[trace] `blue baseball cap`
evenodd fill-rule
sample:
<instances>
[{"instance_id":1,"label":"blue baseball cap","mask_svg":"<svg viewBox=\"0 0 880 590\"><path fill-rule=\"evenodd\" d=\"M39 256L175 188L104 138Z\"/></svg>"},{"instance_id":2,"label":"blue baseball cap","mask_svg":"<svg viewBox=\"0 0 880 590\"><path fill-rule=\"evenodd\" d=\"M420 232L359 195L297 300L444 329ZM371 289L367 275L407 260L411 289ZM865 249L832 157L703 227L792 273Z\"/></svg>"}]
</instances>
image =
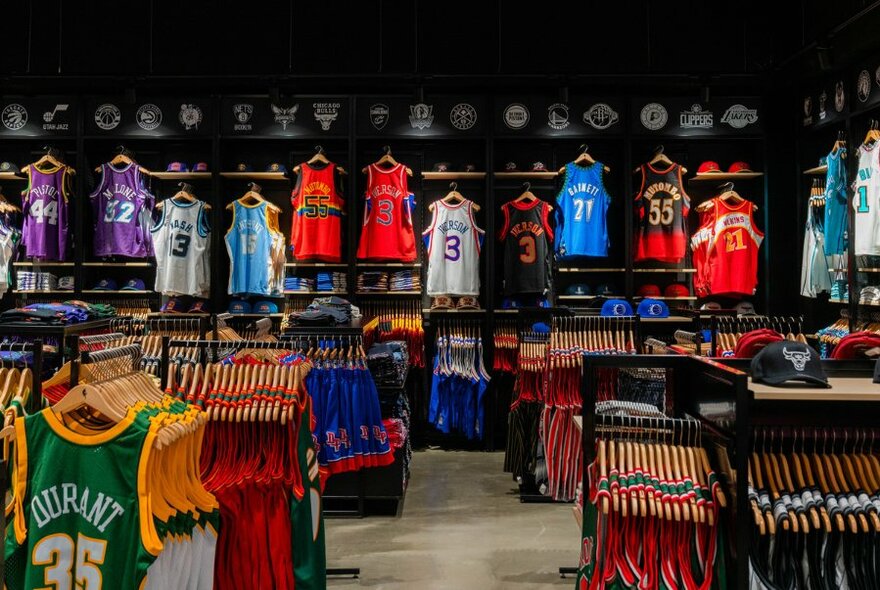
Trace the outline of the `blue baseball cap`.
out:
<instances>
[{"instance_id":1,"label":"blue baseball cap","mask_svg":"<svg viewBox=\"0 0 880 590\"><path fill-rule=\"evenodd\" d=\"M614 294L615 290L612 284L608 284L602 283L596 287L595 292L596 296L610 296Z\"/></svg>"},{"instance_id":2,"label":"blue baseball cap","mask_svg":"<svg viewBox=\"0 0 880 590\"><path fill-rule=\"evenodd\" d=\"M118 289L116 281L112 279L106 278L98 281L98 283L94 286L93 290L108 291L114 291Z\"/></svg>"},{"instance_id":3,"label":"blue baseball cap","mask_svg":"<svg viewBox=\"0 0 880 590\"><path fill-rule=\"evenodd\" d=\"M551 329L547 323L543 322L538 322L532 325L532 331L539 333L550 333Z\"/></svg>"},{"instance_id":4,"label":"blue baseball cap","mask_svg":"<svg viewBox=\"0 0 880 590\"><path fill-rule=\"evenodd\" d=\"M287 169L285 165L275 162L267 165L266 172L274 172L287 173Z\"/></svg>"},{"instance_id":5,"label":"blue baseball cap","mask_svg":"<svg viewBox=\"0 0 880 590\"><path fill-rule=\"evenodd\" d=\"M247 301L241 300L234 300L231 301L228 309L229 313L236 314L244 314L251 313L251 305Z\"/></svg>"},{"instance_id":6,"label":"blue baseball cap","mask_svg":"<svg viewBox=\"0 0 880 590\"><path fill-rule=\"evenodd\" d=\"M589 286L582 283L578 283L567 286L566 293L569 295L578 295L587 296L591 295L591 291Z\"/></svg>"},{"instance_id":7,"label":"blue baseball cap","mask_svg":"<svg viewBox=\"0 0 880 590\"><path fill-rule=\"evenodd\" d=\"M253 313L264 314L274 314L279 312L278 306L273 302L264 300L264 301L255 302L253 306Z\"/></svg>"},{"instance_id":8,"label":"blue baseball cap","mask_svg":"<svg viewBox=\"0 0 880 590\"><path fill-rule=\"evenodd\" d=\"M613 299L605 302L602 307L601 312L601 316L605 317L624 316L633 316L633 311L631 305L625 300L617 299Z\"/></svg>"},{"instance_id":9,"label":"blue baseball cap","mask_svg":"<svg viewBox=\"0 0 880 590\"><path fill-rule=\"evenodd\" d=\"M126 291L142 291L146 290L145 282L141 279L135 278L136 279L131 279L125 283L121 290Z\"/></svg>"},{"instance_id":10,"label":"blue baseball cap","mask_svg":"<svg viewBox=\"0 0 880 590\"><path fill-rule=\"evenodd\" d=\"M163 304L160 310L163 313L183 313L185 308L184 299L181 297L171 297Z\"/></svg>"},{"instance_id":11,"label":"blue baseball cap","mask_svg":"<svg viewBox=\"0 0 880 590\"><path fill-rule=\"evenodd\" d=\"M648 298L641 301L637 308L637 314L642 317L665 318L669 317L669 310L667 305L662 301Z\"/></svg>"}]
</instances>

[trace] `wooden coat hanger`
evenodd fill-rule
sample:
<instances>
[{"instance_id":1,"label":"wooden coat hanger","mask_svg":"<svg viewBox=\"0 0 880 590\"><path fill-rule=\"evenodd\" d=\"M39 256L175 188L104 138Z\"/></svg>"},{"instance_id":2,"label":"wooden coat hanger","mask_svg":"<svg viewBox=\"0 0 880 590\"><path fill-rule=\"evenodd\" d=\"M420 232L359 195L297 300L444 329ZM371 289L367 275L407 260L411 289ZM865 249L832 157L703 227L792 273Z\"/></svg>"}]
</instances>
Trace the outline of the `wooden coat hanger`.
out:
<instances>
[{"instance_id":1,"label":"wooden coat hanger","mask_svg":"<svg viewBox=\"0 0 880 590\"><path fill-rule=\"evenodd\" d=\"M121 164L127 165L132 164L137 165L140 172L146 175L151 175L150 171L137 163L134 159L134 154L122 145L116 147L118 153L107 163L110 165L115 167ZM95 168L95 172L101 172L101 166Z\"/></svg>"},{"instance_id":2,"label":"wooden coat hanger","mask_svg":"<svg viewBox=\"0 0 880 590\"><path fill-rule=\"evenodd\" d=\"M523 184L523 192L512 202L519 203L523 202L528 203L532 203L536 201L540 200L535 194L531 192L531 185L528 181ZM553 209L552 205L547 204L547 206L551 212Z\"/></svg>"},{"instance_id":3,"label":"wooden coat hanger","mask_svg":"<svg viewBox=\"0 0 880 590\"><path fill-rule=\"evenodd\" d=\"M0 213L17 213L22 212L20 208L8 202L4 194L3 195L2 187L0 187Z\"/></svg>"},{"instance_id":4,"label":"wooden coat hanger","mask_svg":"<svg viewBox=\"0 0 880 590\"><path fill-rule=\"evenodd\" d=\"M322 145L316 145L314 155L305 163L309 165L320 164L328 165L332 162L324 156L324 151ZM335 170L341 175L347 175L347 171L342 167L337 165ZM293 169L294 173L298 174L301 169L301 165L296 165Z\"/></svg>"},{"instance_id":5,"label":"wooden coat hanger","mask_svg":"<svg viewBox=\"0 0 880 590\"><path fill-rule=\"evenodd\" d=\"M372 165L381 167L387 164L390 168L396 166L400 163L392 156L390 146L387 145L383 147L384 155ZM413 172L411 168L407 167L405 169L408 176L413 176ZM369 168L369 167L362 168L362 173L366 174Z\"/></svg>"},{"instance_id":6,"label":"wooden coat hanger","mask_svg":"<svg viewBox=\"0 0 880 590\"><path fill-rule=\"evenodd\" d=\"M872 119L869 125L869 129L862 143L863 147L864 146L870 147L871 146L880 139L880 125L877 120Z\"/></svg>"},{"instance_id":7,"label":"wooden coat hanger","mask_svg":"<svg viewBox=\"0 0 880 590\"><path fill-rule=\"evenodd\" d=\"M573 164L584 167L595 164L596 160L588 153L589 147L587 144L582 144L579 148L579 154L573 162ZM562 175L566 170L566 166L564 166L557 172ZM611 171L607 165L603 165L603 170L607 173Z\"/></svg>"},{"instance_id":8,"label":"wooden coat hanger","mask_svg":"<svg viewBox=\"0 0 880 590\"><path fill-rule=\"evenodd\" d=\"M31 165L38 169L47 163L53 167L59 167L66 166L69 174L74 175L76 174L75 169L62 162L60 158L60 152L58 149L51 146L44 146L45 154ZM23 173L27 171L27 167L21 169Z\"/></svg>"},{"instance_id":9,"label":"wooden coat hanger","mask_svg":"<svg viewBox=\"0 0 880 590\"><path fill-rule=\"evenodd\" d=\"M653 158L646 164L651 165L661 163L671 167L674 163L664 153L665 149L663 145L661 144L655 148ZM641 166L633 170L633 174L641 172L642 168ZM686 175L687 169L683 166L681 166L681 173Z\"/></svg>"},{"instance_id":10,"label":"wooden coat hanger","mask_svg":"<svg viewBox=\"0 0 880 590\"><path fill-rule=\"evenodd\" d=\"M269 209L276 213L280 213L281 209L264 198L261 193L262 187L254 182L248 183L249 190L236 201L245 205L255 205L263 203L266 203ZM234 207L235 201L226 206L226 210L232 210Z\"/></svg>"}]
</instances>

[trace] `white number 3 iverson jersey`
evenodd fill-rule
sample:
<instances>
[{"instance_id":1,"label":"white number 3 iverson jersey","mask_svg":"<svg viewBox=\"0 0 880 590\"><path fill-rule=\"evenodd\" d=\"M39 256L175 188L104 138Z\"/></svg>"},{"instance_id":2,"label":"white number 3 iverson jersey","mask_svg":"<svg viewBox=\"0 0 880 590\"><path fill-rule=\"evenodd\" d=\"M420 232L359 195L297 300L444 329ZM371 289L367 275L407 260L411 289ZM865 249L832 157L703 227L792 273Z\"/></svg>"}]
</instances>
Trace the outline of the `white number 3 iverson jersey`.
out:
<instances>
[{"instance_id":1,"label":"white number 3 iverson jersey","mask_svg":"<svg viewBox=\"0 0 880 590\"><path fill-rule=\"evenodd\" d=\"M455 296L478 296L480 287L479 272L479 257L485 232L476 225L473 215L474 202L465 199L457 204L449 204L439 200L434 203L432 223L422 235L426 245L428 265L427 284L427 295L432 296L444 295Z\"/></svg>"}]
</instances>

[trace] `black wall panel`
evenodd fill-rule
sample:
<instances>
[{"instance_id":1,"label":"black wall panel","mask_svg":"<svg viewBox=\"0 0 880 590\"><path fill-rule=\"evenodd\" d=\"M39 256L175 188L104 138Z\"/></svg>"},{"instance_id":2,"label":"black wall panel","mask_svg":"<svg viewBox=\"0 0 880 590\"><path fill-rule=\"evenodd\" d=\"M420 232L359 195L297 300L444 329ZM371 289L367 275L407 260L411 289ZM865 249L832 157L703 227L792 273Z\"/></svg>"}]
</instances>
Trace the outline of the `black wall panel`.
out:
<instances>
[{"instance_id":1,"label":"black wall panel","mask_svg":"<svg viewBox=\"0 0 880 590\"><path fill-rule=\"evenodd\" d=\"M320 74L329 73L352 74L378 71L379 61L379 13L376 1L352 2L341 0L325 0L321 2L296 2L293 6L293 71L297 73L309 73ZM397 46L396 51L408 51L405 46ZM387 31L384 39L388 39L391 31ZM342 19L335 15L346 15Z\"/></svg>"},{"instance_id":2,"label":"black wall panel","mask_svg":"<svg viewBox=\"0 0 880 590\"><path fill-rule=\"evenodd\" d=\"M61 74L145 74L149 72L151 12L150 0L132 0L123 4L113 0L71 1L65 0L60 12L56 12L57 20L47 16L43 27L35 26L33 32L32 51L36 52L43 42L38 37L45 35L54 36L53 28L61 26ZM34 60L34 73L45 73L35 68L50 67L53 62L51 56L47 55L39 60ZM35 13L49 12L53 3L33 0Z\"/></svg>"},{"instance_id":3,"label":"black wall panel","mask_svg":"<svg viewBox=\"0 0 880 590\"><path fill-rule=\"evenodd\" d=\"M216 50L222 39L239 46L247 45L247 43L235 43L234 38L245 38L238 29L225 29L225 34L219 36L211 17L217 3L212 0L187 0L186 10L181 10L180 0L155 0L153 42L158 50L153 53L153 72L159 74L198 74L222 72L225 66ZM265 51L273 47L272 38L266 38L259 34Z\"/></svg>"},{"instance_id":4,"label":"black wall panel","mask_svg":"<svg viewBox=\"0 0 880 590\"><path fill-rule=\"evenodd\" d=\"M428 72L451 74L494 73L497 68L498 54L497 35L498 23L496 1L475 2L464 0L454 0L447 2L423 2L418 3L419 39L419 69Z\"/></svg>"},{"instance_id":5,"label":"black wall panel","mask_svg":"<svg viewBox=\"0 0 880 590\"><path fill-rule=\"evenodd\" d=\"M380 39L381 73L413 73L417 71L416 53L419 48L419 43L417 38L416 15L417 6L415 0L372 0L366 3L374 6L378 13L381 32L374 32Z\"/></svg>"},{"instance_id":6,"label":"black wall panel","mask_svg":"<svg viewBox=\"0 0 880 590\"><path fill-rule=\"evenodd\" d=\"M27 70L28 56L28 41L29 37L28 26L31 9L31 1L8 2L3 9L3 17L5 25L0 36L0 73L23 73Z\"/></svg>"}]
</instances>

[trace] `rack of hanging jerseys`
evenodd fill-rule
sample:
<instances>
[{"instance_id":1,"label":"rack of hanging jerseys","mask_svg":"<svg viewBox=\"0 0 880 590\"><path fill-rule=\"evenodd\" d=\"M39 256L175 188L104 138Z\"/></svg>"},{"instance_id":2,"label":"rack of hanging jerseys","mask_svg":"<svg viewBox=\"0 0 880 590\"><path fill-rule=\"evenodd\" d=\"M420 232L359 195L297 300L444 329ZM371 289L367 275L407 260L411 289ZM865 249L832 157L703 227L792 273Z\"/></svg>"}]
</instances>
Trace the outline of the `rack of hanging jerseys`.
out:
<instances>
[{"instance_id":1,"label":"rack of hanging jerseys","mask_svg":"<svg viewBox=\"0 0 880 590\"><path fill-rule=\"evenodd\" d=\"M198 409L164 395L151 378L137 370L141 351L138 344L92 352L78 360L81 382L74 381L65 396L50 407L17 420L0 433L0 438L13 443L13 497L10 509L13 526L8 530L3 577L8 588L33 588L47 585L57 588L100 587L103 579L119 590L214 587L214 560L219 517L216 500L201 484L198 464L205 419Z\"/></svg>"},{"instance_id":2,"label":"rack of hanging jerseys","mask_svg":"<svg viewBox=\"0 0 880 590\"><path fill-rule=\"evenodd\" d=\"M516 372L518 367L518 360L519 340L517 326L517 322L513 320L499 319L494 322L493 331L493 370L512 374Z\"/></svg>"},{"instance_id":3,"label":"rack of hanging jerseys","mask_svg":"<svg viewBox=\"0 0 880 590\"><path fill-rule=\"evenodd\" d=\"M312 398L305 385L311 362L304 354L296 357L288 343L255 341L179 340L163 338L163 378L168 393L199 408L208 420L202 444L201 475L205 488L216 496L220 507L222 525L217 540L217 563L214 588L325 589L327 575L321 503L323 469L319 467L313 435L317 421ZM169 354L171 350L193 348L197 362L179 362Z\"/></svg>"},{"instance_id":4,"label":"rack of hanging jerseys","mask_svg":"<svg viewBox=\"0 0 880 590\"><path fill-rule=\"evenodd\" d=\"M802 330L803 322L803 317L763 316L718 316L711 317L711 357L727 357L750 358L758 351L748 344L757 337L766 344L766 341L787 339L806 343L806 338Z\"/></svg>"},{"instance_id":5,"label":"rack of hanging jerseys","mask_svg":"<svg viewBox=\"0 0 880 590\"><path fill-rule=\"evenodd\" d=\"M392 301L367 301L362 304L362 314L365 319L362 325L365 343L365 347L369 349L373 343L391 341L405 341L407 345L411 367L425 367L425 348L424 344L425 336L421 306L419 301Z\"/></svg>"}]
</instances>

